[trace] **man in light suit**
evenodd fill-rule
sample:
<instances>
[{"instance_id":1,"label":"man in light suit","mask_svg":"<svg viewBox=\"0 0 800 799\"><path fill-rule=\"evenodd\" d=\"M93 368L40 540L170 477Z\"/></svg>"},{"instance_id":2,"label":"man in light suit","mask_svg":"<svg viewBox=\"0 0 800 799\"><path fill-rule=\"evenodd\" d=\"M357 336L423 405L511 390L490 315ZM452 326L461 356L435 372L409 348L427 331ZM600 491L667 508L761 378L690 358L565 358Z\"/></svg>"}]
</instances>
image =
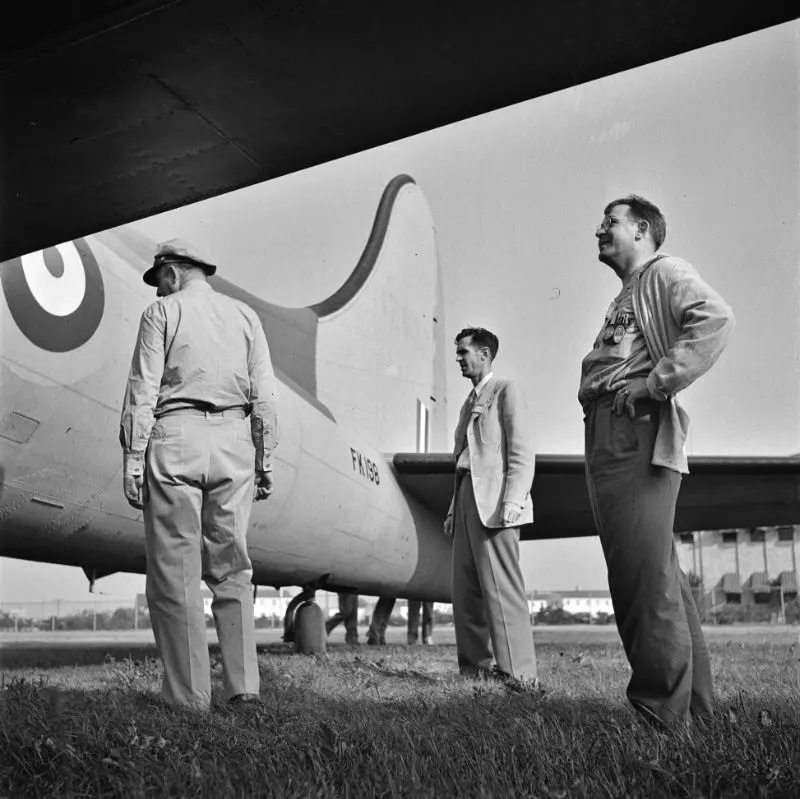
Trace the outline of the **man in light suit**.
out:
<instances>
[{"instance_id":1,"label":"man in light suit","mask_svg":"<svg viewBox=\"0 0 800 799\"><path fill-rule=\"evenodd\" d=\"M471 380L474 387L461 410L455 437L456 476L454 494L444 526L445 535L454 536L452 571L452 599L459 669L464 674L537 685L537 668L523 577L519 564L519 526L533 521L531 491L535 462L526 403L520 387L510 380L494 376L491 365L499 347L496 335L482 328L466 328L456 336L456 358L463 376Z\"/></svg>"}]
</instances>

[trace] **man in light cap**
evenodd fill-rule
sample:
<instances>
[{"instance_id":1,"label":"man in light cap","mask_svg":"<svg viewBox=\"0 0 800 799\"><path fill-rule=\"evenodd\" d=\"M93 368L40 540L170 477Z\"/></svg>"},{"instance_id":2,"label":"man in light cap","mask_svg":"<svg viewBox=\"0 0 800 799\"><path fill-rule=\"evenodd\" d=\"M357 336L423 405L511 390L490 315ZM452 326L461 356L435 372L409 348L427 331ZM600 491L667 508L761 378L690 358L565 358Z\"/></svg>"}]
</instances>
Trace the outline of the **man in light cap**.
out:
<instances>
[{"instance_id":1,"label":"man in light cap","mask_svg":"<svg viewBox=\"0 0 800 799\"><path fill-rule=\"evenodd\" d=\"M159 299L143 312L122 408L120 438L123 449L123 489L130 505L144 510L147 569L146 592L156 643L164 665L162 696L170 703L206 710L210 705L211 684L201 583L204 579L213 594L212 609L222 655L225 698L235 702L259 701L259 677L255 646L251 563L245 546L252 501L268 498L272 490L272 451L278 443L275 382L266 337L256 313L247 305L214 291L206 280L217 268L187 242L174 238L157 246L152 267L143 274L144 283L156 287Z\"/></svg>"}]
</instances>

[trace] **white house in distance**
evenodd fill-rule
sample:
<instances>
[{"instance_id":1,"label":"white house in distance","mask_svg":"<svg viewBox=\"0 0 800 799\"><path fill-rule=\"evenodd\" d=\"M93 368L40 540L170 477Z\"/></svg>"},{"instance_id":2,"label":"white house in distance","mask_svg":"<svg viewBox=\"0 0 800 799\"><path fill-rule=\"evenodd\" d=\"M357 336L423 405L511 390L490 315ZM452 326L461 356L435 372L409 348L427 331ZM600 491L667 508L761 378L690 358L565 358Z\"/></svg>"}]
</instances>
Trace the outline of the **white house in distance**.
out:
<instances>
[{"instance_id":1,"label":"white house in distance","mask_svg":"<svg viewBox=\"0 0 800 799\"><path fill-rule=\"evenodd\" d=\"M254 603L254 614L256 619L265 618L282 622L291 599L301 591L299 587L285 587L278 589L258 586ZM315 601L321 608L326 618L338 612L338 597L336 593L325 591L316 591ZM359 604L358 619L360 625L369 625L377 597L365 596ZM408 608L406 599L398 599L391 615L408 619ZM210 617L213 595L205 586L202 590L204 613ZM434 608L440 612L451 613L451 606L447 603L435 603Z\"/></svg>"},{"instance_id":2,"label":"white house in distance","mask_svg":"<svg viewBox=\"0 0 800 799\"><path fill-rule=\"evenodd\" d=\"M535 614L544 608L560 608L571 614L584 613L595 619L600 613L612 615L613 609L610 594L607 590L584 590L576 589L570 590L543 592L528 592L528 603L531 614Z\"/></svg>"},{"instance_id":3,"label":"white house in distance","mask_svg":"<svg viewBox=\"0 0 800 799\"><path fill-rule=\"evenodd\" d=\"M556 607L572 614L585 613L592 617L596 617L601 613L609 615L614 614L609 592L602 590L581 590L577 589L542 592L528 592L528 602L530 613L535 614L541 609L547 607ZM282 620L291 599L301 589L294 587L285 587L278 589L259 586L254 603L255 618L271 618ZM322 609L326 617L335 614L338 609L338 598L335 592L317 591L315 600ZM359 608L359 624L369 625L377 597L363 597L364 601ZM406 599L398 599L392 614L407 619L408 612ZM204 587L202 592L205 614L211 616L212 593ZM451 604L445 603L434 603L435 610L448 614L452 612Z\"/></svg>"},{"instance_id":4,"label":"white house in distance","mask_svg":"<svg viewBox=\"0 0 800 799\"><path fill-rule=\"evenodd\" d=\"M278 589L262 586L258 586L254 602L254 615L256 619L265 618L274 618L282 621L289 603L294 596L301 591L296 587L283 587ZM327 617L338 610L338 598L335 593L324 591L317 591L315 600ZM209 589L203 587L202 592L204 613L210 616L213 596ZM360 609L358 621L362 621L362 609Z\"/></svg>"}]
</instances>

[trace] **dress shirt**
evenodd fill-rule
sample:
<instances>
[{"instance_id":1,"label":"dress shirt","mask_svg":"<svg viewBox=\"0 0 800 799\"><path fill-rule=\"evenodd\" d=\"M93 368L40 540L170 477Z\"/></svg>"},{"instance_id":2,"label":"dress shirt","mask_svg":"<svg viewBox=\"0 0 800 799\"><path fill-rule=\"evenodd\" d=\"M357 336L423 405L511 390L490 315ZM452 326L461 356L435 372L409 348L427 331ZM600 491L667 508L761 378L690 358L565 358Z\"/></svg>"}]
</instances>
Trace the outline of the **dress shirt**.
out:
<instances>
[{"instance_id":1,"label":"dress shirt","mask_svg":"<svg viewBox=\"0 0 800 799\"><path fill-rule=\"evenodd\" d=\"M272 453L278 441L276 405L277 391L267 341L259 318L250 306L215 291L204 280L193 280L177 292L153 302L142 315L121 413L120 441L126 454L145 451L156 418L171 411L190 407L216 411L242 407L250 416L252 438L256 451L255 469L270 470Z\"/></svg>"},{"instance_id":2,"label":"dress shirt","mask_svg":"<svg viewBox=\"0 0 800 799\"><path fill-rule=\"evenodd\" d=\"M457 468L470 469L469 449L466 437L465 438L465 446L458 458L457 464ZM483 390L493 375L491 371L473 388L474 396L472 404L474 406Z\"/></svg>"}]
</instances>

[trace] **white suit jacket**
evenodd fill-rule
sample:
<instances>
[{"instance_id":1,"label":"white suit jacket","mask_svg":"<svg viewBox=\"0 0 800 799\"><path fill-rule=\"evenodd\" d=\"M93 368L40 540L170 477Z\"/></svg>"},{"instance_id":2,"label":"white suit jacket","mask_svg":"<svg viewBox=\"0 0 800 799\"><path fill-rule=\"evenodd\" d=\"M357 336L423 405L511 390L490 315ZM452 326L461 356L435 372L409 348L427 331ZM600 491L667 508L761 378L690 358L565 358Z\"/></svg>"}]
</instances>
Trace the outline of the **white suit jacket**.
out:
<instances>
[{"instance_id":1,"label":"white suit jacket","mask_svg":"<svg viewBox=\"0 0 800 799\"><path fill-rule=\"evenodd\" d=\"M463 404L454 439L454 455L458 460L465 437L468 444L472 483L479 515L485 527L502 528L502 507L504 502L512 502L522 507L522 514L514 526L533 522L533 509L530 493L533 481L535 465L535 454L532 441L529 415L525 398L519 386L511 380L492 376L470 411L468 400Z\"/></svg>"}]
</instances>

